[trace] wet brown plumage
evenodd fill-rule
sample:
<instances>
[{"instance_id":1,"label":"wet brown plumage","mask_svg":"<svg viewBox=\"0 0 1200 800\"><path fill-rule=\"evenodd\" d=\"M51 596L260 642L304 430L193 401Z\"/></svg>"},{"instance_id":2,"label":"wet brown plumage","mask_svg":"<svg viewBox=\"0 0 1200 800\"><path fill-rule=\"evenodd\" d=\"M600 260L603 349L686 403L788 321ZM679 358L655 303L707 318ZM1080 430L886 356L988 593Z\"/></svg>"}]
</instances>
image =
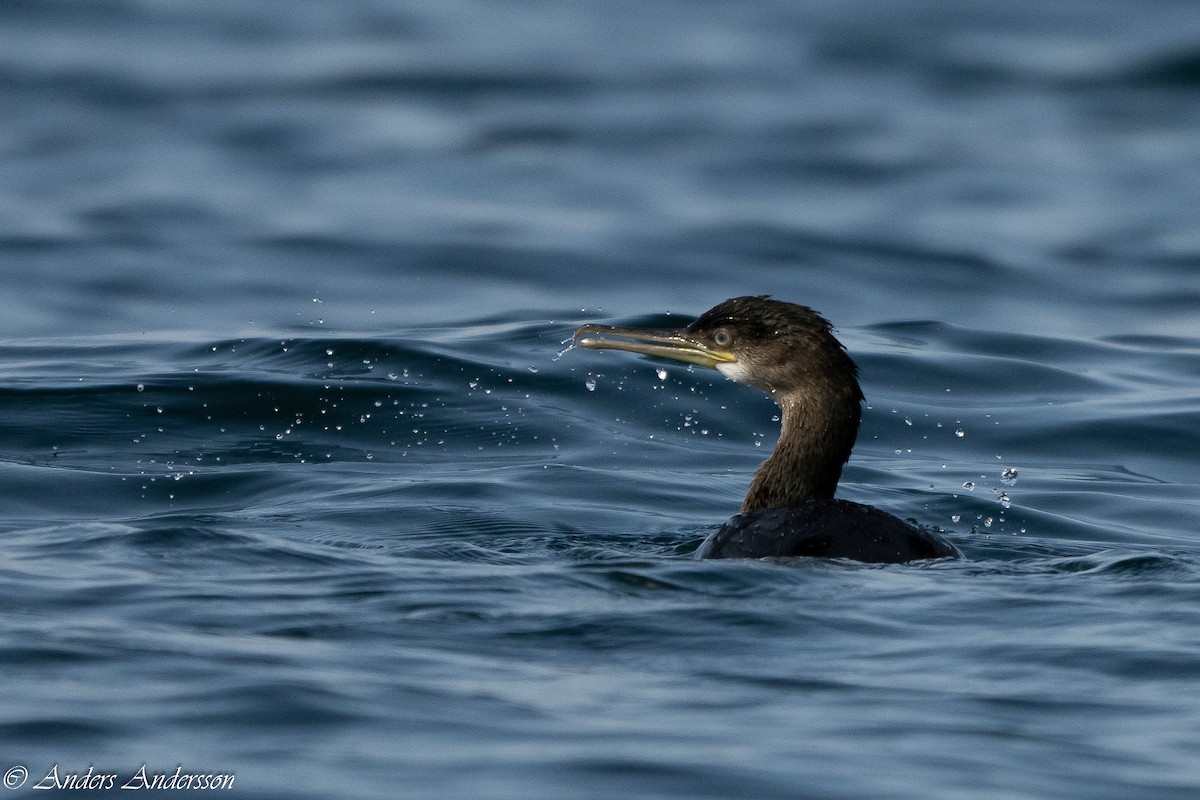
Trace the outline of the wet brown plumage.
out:
<instances>
[{"instance_id":1,"label":"wet brown plumage","mask_svg":"<svg viewBox=\"0 0 1200 800\"><path fill-rule=\"evenodd\" d=\"M595 349L618 349L713 367L731 379L766 391L781 408L781 433L774 451L755 473L740 512L702 545L698 553L701 558L810 556L846 558L874 562L900 562L957 555L957 550L938 536L870 506L834 499L836 487L854 444L861 419L862 394L857 378L857 367L833 333L830 323L810 308L758 295L729 299L710 309L681 331L655 331L588 324L575 331L578 345Z\"/></svg>"}]
</instances>

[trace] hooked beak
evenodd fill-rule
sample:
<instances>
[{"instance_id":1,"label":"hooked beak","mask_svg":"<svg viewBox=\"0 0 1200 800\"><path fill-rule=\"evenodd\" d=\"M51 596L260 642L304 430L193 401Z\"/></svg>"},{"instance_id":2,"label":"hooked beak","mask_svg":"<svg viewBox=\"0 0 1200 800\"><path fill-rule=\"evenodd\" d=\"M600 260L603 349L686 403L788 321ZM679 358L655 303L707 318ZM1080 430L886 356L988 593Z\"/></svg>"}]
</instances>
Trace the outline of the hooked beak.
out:
<instances>
[{"instance_id":1,"label":"hooked beak","mask_svg":"<svg viewBox=\"0 0 1200 800\"><path fill-rule=\"evenodd\" d=\"M737 356L732 351L716 347L691 335L686 330L665 331L587 324L578 328L573 336L578 346L591 349L612 349L665 358L699 365L715 369L720 365L737 361Z\"/></svg>"}]
</instances>

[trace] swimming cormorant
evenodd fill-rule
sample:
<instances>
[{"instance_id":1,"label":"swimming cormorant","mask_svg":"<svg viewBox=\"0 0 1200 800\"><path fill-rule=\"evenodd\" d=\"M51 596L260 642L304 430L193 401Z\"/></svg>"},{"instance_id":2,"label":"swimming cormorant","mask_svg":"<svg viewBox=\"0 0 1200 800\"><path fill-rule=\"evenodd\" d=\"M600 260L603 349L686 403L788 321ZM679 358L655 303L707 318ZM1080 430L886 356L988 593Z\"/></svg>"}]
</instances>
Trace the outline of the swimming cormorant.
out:
<instances>
[{"instance_id":1,"label":"swimming cormorant","mask_svg":"<svg viewBox=\"0 0 1200 800\"><path fill-rule=\"evenodd\" d=\"M620 350L677 360L716 369L730 379L766 391L782 410L781 434L773 452L755 473L740 512L706 540L696 553L699 558L825 557L889 563L959 556L958 550L938 536L873 507L834 498L835 489L856 438L864 398L857 379L857 367L833 333L830 323L810 308L758 295L725 300L681 330L650 330L589 324L576 329L575 342L583 348Z\"/></svg>"}]
</instances>

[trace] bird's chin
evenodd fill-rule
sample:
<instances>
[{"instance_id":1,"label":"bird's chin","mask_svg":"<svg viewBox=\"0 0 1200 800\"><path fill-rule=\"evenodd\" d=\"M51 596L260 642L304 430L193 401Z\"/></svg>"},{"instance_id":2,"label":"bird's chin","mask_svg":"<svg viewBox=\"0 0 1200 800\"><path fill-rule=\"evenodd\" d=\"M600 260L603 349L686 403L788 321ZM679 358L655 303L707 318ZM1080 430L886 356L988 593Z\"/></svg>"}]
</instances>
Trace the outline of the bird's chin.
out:
<instances>
[{"instance_id":1,"label":"bird's chin","mask_svg":"<svg viewBox=\"0 0 1200 800\"><path fill-rule=\"evenodd\" d=\"M730 380L741 383L750 383L745 365L740 361L732 361L716 364L715 369Z\"/></svg>"}]
</instances>

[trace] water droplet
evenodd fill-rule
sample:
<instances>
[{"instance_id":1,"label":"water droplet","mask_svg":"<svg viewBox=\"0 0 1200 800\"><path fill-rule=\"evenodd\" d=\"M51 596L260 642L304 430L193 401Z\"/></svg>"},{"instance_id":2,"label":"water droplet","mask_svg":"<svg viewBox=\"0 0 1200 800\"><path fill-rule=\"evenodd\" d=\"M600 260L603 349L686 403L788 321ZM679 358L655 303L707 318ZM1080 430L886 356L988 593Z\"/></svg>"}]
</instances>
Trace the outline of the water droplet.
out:
<instances>
[{"instance_id":1,"label":"water droplet","mask_svg":"<svg viewBox=\"0 0 1200 800\"><path fill-rule=\"evenodd\" d=\"M951 517L952 522L957 523L961 521L961 515L959 514L953 514Z\"/></svg>"},{"instance_id":2,"label":"water droplet","mask_svg":"<svg viewBox=\"0 0 1200 800\"><path fill-rule=\"evenodd\" d=\"M955 430L955 436L961 438L965 436L965 431L961 428Z\"/></svg>"},{"instance_id":3,"label":"water droplet","mask_svg":"<svg viewBox=\"0 0 1200 800\"><path fill-rule=\"evenodd\" d=\"M1015 484L1018 476L1018 470L1010 467L1002 470L1001 478L1004 483L1010 486Z\"/></svg>"},{"instance_id":4,"label":"water droplet","mask_svg":"<svg viewBox=\"0 0 1200 800\"><path fill-rule=\"evenodd\" d=\"M962 488L972 492L975 488L975 483L972 481L967 481L962 484Z\"/></svg>"},{"instance_id":5,"label":"water droplet","mask_svg":"<svg viewBox=\"0 0 1200 800\"><path fill-rule=\"evenodd\" d=\"M999 500L1003 507L1007 510L1011 505L1011 500L1005 492L1001 492L999 495Z\"/></svg>"},{"instance_id":6,"label":"water droplet","mask_svg":"<svg viewBox=\"0 0 1200 800\"><path fill-rule=\"evenodd\" d=\"M912 426L913 422L911 418L910 417L906 417L905 416L904 421L907 426Z\"/></svg>"},{"instance_id":7,"label":"water droplet","mask_svg":"<svg viewBox=\"0 0 1200 800\"><path fill-rule=\"evenodd\" d=\"M144 392L145 388L144 384L137 384L136 389L139 392Z\"/></svg>"},{"instance_id":8,"label":"water droplet","mask_svg":"<svg viewBox=\"0 0 1200 800\"><path fill-rule=\"evenodd\" d=\"M585 386L589 392L595 391L597 384L595 379L589 376L585 381Z\"/></svg>"},{"instance_id":9,"label":"water droplet","mask_svg":"<svg viewBox=\"0 0 1200 800\"><path fill-rule=\"evenodd\" d=\"M663 381L667 380L668 376L668 371L664 368L660 367L656 369L656 373L658 378Z\"/></svg>"},{"instance_id":10,"label":"water droplet","mask_svg":"<svg viewBox=\"0 0 1200 800\"><path fill-rule=\"evenodd\" d=\"M527 368L530 373L535 374L539 371L537 367L533 365L529 365Z\"/></svg>"}]
</instances>

